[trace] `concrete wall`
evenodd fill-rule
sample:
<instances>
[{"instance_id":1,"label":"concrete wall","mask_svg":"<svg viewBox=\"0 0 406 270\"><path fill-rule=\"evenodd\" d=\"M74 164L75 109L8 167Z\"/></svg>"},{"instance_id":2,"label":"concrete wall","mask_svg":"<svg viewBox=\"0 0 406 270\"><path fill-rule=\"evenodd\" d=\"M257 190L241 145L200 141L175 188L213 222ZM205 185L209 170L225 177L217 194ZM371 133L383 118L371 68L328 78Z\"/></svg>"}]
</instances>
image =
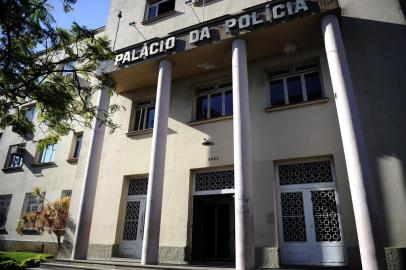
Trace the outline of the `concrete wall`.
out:
<instances>
[{"instance_id":1,"label":"concrete wall","mask_svg":"<svg viewBox=\"0 0 406 270\"><path fill-rule=\"evenodd\" d=\"M169 33L201 22L210 20L227 14L231 14L239 12L245 8L266 2L263 0L246 0L242 1L228 0L215 0L208 2L203 11L203 6L192 6L194 10L182 0L177 0L175 4L175 13L171 15L146 24L141 23L145 20L146 5L147 1L141 0L134 1L118 0L111 0L109 14L106 25L106 34L114 44L116 32L117 34L115 49L119 49L154 38L166 36ZM122 10L122 18L117 32L118 19L117 13ZM137 29L128 24L135 21Z\"/></svg>"},{"instance_id":2,"label":"concrete wall","mask_svg":"<svg viewBox=\"0 0 406 270\"><path fill-rule=\"evenodd\" d=\"M343 14L342 21L342 32L359 108L370 163L382 217L383 235L386 241L386 246L406 248L406 237L404 230L406 223L406 218L403 213L406 206L405 186L406 180L406 147L405 143L406 131L404 120L406 101L406 79L400 71L406 66L406 55L402 52L406 43L406 22L398 0L385 1L371 0L352 1L348 0L341 0Z\"/></svg>"}]
</instances>

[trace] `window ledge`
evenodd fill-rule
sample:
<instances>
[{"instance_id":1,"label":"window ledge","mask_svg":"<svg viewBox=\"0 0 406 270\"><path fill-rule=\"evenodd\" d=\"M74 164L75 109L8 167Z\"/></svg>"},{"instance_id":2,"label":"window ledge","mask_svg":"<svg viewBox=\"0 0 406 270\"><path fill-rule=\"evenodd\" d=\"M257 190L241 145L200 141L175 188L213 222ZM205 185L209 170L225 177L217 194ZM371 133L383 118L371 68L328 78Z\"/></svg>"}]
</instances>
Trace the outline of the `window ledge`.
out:
<instances>
[{"instance_id":1,"label":"window ledge","mask_svg":"<svg viewBox=\"0 0 406 270\"><path fill-rule=\"evenodd\" d=\"M203 124L214 122L222 121L232 119L233 117L231 114L230 116L226 116L214 118L201 120L189 122L188 125L193 126Z\"/></svg>"},{"instance_id":2,"label":"window ledge","mask_svg":"<svg viewBox=\"0 0 406 270\"><path fill-rule=\"evenodd\" d=\"M134 137L139 135L148 134L153 132L153 129L148 129L144 130L136 131L127 132L126 135L128 137Z\"/></svg>"},{"instance_id":3,"label":"window ledge","mask_svg":"<svg viewBox=\"0 0 406 270\"><path fill-rule=\"evenodd\" d=\"M68 161L67 162L72 164L76 164L78 162L78 158L70 158L66 160Z\"/></svg>"},{"instance_id":4,"label":"window ledge","mask_svg":"<svg viewBox=\"0 0 406 270\"><path fill-rule=\"evenodd\" d=\"M44 162L42 163L32 163L31 166L34 167L45 167L57 165L53 162Z\"/></svg>"},{"instance_id":5,"label":"window ledge","mask_svg":"<svg viewBox=\"0 0 406 270\"><path fill-rule=\"evenodd\" d=\"M326 98L322 98L310 101L303 102L301 103L284 105L273 107L269 107L264 110L267 112L271 112L283 110L299 107L301 107L316 104L325 103L329 101L329 98L325 97Z\"/></svg>"},{"instance_id":6,"label":"window ledge","mask_svg":"<svg viewBox=\"0 0 406 270\"><path fill-rule=\"evenodd\" d=\"M20 167L7 167L2 169L3 172L7 173L11 172L15 172L22 171L22 166L18 166Z\"/></svg>"},{"instance_id":7,"label":"window ledge","mask_svg":"<svg viewBox=\"0 0 406 270\"><path fill-rule=\"evenodd\" d=\"M176 10L172 10L172 11L167 12L152 18L148 19L145 20L141 22L141 24L145 25L159 20L166 17L173 15L176 13Z\"/></svg>"}]
</instances>

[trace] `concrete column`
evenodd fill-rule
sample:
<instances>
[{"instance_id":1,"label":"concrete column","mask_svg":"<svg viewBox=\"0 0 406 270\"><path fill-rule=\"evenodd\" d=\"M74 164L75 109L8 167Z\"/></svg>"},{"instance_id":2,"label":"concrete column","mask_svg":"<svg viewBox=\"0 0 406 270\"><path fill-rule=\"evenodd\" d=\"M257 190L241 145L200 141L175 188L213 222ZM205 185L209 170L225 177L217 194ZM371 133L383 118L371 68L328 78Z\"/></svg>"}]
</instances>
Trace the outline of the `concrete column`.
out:
<instances>
[{"instance_id":1,"label":"concrete column","mask_svg":"<svg viewBox=\"0 0 406 270\"><path fill-rule=\"evenodd\" d=\"M160 226L162 201L163 185L165 165L166 147L168 124L172 70L171 63L169 60L161 60L159 68L156 102L151 153L151 157L149 171L148 189L146 207L142 256L141 262L143 265L148 264L158 264Z\"/></svg>"},{"instance_id":2,"label":"concrete column","mask_svg":"<svg viewBox=\"0 0 406 270\"><path fill-rule=\"evenodd\" d=\"M373 183L370 175L367 155L365 146L363 140L362 129L359 117L352 83L338 21L336 15L331 14L323 17L321 22L329 68L336 101L336 105L345 158L355 217L359 245L363 269L372 270L382 270L387 268L384 250L379 228L379 216L376 204Z\"/></svg>"},{"instance_id":3,"label":"concrete column","mask_svg":"<svg viewBox=\"0 0 406 270\"><path fill-rule=\"evenodd\" d=\"M245 41L241 39L233 40L232 47L232 69L233 91L233 123L234 145L234 171L235 193L235 230L236 262L236 269L241 270L254 269L255 265L255 261L253 237L253 223L252 200L252 161L251 130L249 114L249 105L248 82L247 68L246 47Z\"/></svg>"},{"instance_id":4,"label":"concrete column","mask_svg":"<svg viewBox=\"0 0 406 270\"><path fill-rule=\"evenodd\" d=\"M84 178L81 191L77 221L71 259L86 259L87 255L93 211L96 190L103 144L105 131L105 125L100 125L100 121L96 119L103 119L104 113L108 108L110 99L107 89L102 89L100 92L97 103L98 107L97 117L93 121L92 126L94 127L92 131L88 155L87 158Z\"/></svg>"}]
</instances>

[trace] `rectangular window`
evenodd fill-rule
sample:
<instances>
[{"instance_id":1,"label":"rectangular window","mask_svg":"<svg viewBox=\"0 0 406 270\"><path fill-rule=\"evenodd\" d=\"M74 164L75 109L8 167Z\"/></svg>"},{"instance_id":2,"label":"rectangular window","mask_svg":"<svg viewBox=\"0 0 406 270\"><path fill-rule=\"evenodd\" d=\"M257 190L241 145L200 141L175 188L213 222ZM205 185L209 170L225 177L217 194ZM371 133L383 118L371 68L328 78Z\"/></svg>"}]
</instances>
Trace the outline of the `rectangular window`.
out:
<instances>
[{"instance_id":1,"label":"rectangular window","mask_svg":"<svg viewBox=\"0 0 406 270\"><path fill-rule=\"evenodd\" d=\"M232 82L227 82L225 83L215 84L215 85L198 89L197 88L197 92L195 106L195 120L198 121L202 120L215 118L232 115L233 113L232 90Z\"/></svg>"},{"instance_id":2,"label":"rectangular window","mask_svg":"<svg viewBox=\"0 0 406 270\"><path fill-rule=\"evenodd\" d=\"M71 189L69 190L62 190L61 194L61 198L69 197L70 198L72 194L72 190Z\"/></svg>"},{"instance_id":3,"label":"rectangular window","mask_svg":"<svg viewBox=\"0 0 406 270\"><path fill-rule=\"evenodd\" d=\"M319 99L323 97L323 91L320 72L317 64L295 67L288 71L272 75L269 82L270 96L270 106L273 107L300 103Z\"/></svg>"},{"instance_id":4,"label":"rectangular window","mask_svg":"<svg viewBox=\"0 0 406 270\"><path fill-rule=\"evenodd\" d=\"M145 19L151 19L159 16L169 12L175 10L175 0L157 0L153 1L149 1L147 7L147 18Z\"/></svg>"},{"instance_id":5,"label":"rectangular window","mask_svg":"<svg viewBox=\"0 0 406 270\"><path fill-rule=\"evenodd\" d=\"M6 219L7 221L7 216L9 208L11 201L12 195L10 194L6 194L8 195L0 195L0 232L5 229Z\"/></svg>"},{"instance_id":6,"label":"rectangular window","mask_svg":"<svg viewBox=\"0 0 406 270\"><path fill-rule=\"evenodd\" d=\"M4 167L5 168L21 168L23 164L23 159L25 150L24 145L11 145L9 149Z\"/></svg>"},{"instance_id":7,"label":"rectangular window","mask_svg":"<svg viewBox=\"0 0 406 270\"><path fill-rule=\"evenodd\" d=\"M25 200L25 206L23 210L23 212L28 213L34 212L38 212L42 211L43 206L44 202L45 192L42 192L42 197L37 197L32 193L26 193Z\"/></svg>"},{"instance_id":8,"label":"rectangular window","mask_svg":"<svg viewBox=\"0 0 406 270\"><path fill-rule=\"evenodd\" d=\"M79 158L82 142L83 137L83 133L81 132L79 133L75 133L74 135L73 142L73 146L71 155L71 159L77 159Z\"/></svg>"},{"instance_id":9,"label":"rectangular window","mask_svg":"<svg viewBox=\"0 0 406 270\"><path fill-rule=\"evenodd\" d=\"M152 129L154 125L155 107L155 103L152 99L151 101L140 103L137 104L134 111L134 115L133 130L131 131L140 131L145 130Z\"/></svg>"},{"instance_id":10,"label":"rectangular window","mask_svg":"<svg viewBox=\"0 0 406 270\"><path fill-rule=\"evenodd\" d=\"M35 114L35 106L30 106L32 107L22 109L22 111L24 115L28 121L33 122Z\"/></svg>"},{"instance_id":11,"label":"rectangular window","mask_svg":"<svg viewBox=\"0 0 406 270\"><path fill-rule=\"evenodd\" d=\"M55 154L56 148L56 144L48 144L42 151L40 157L39 162L42 163L52 162Z\"/></svg>"}]
</instances>

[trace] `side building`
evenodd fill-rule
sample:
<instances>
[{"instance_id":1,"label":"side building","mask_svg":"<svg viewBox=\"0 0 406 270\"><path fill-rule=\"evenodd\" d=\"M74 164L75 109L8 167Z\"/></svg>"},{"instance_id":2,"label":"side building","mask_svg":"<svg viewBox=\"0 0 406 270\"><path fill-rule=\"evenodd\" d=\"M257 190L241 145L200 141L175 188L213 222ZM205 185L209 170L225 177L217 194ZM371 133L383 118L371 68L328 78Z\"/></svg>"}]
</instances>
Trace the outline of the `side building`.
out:
<instances>
[{"instance_id":1,"label":"side building","mask_svg":"<svg viewBox=\"0 0 406 270\"><path fill-rule=\"evenodd\" d=\"M117 83L118 95L110 97L102 91L92 101L102 107L109 103L124 105L128 110L116 113L113 120L121 126L115 131L101 127L91 130L79 130L62 139L56 147L50 146L45 153L37 153L31 142L23 142L8 129L3 131L0 143L0 162L5 164L0 176L1 223L0 248L50 250L55 242L47 235L18 235L15 230L21 212L35 205L29 194L34 186L41 186L49 199L59 198L63 192L72 195L70 211L74 223L65 237L66 255L76 259L109 259L116 257L142 259L141 263L191 264L195 262L235 264L238 269L257 267L276 268L286 265L345 266L354 269L385 269L403 269L406 246L406 218L403 214L406 205L405 178L406 148L405 139L406 77L402 75L406 60L403 50L406 39L405 12L402 1L330 0L265 1L261 0L237 1L228 0L186 1L180 0L138 1L112 0L105 30L117 55L111 62L111 75ZM79 140L81 144L78 160L73 159Z\"/></svg>"}]
</instances>

